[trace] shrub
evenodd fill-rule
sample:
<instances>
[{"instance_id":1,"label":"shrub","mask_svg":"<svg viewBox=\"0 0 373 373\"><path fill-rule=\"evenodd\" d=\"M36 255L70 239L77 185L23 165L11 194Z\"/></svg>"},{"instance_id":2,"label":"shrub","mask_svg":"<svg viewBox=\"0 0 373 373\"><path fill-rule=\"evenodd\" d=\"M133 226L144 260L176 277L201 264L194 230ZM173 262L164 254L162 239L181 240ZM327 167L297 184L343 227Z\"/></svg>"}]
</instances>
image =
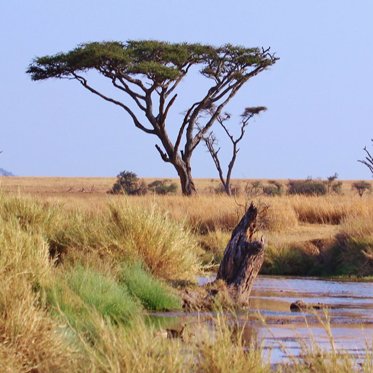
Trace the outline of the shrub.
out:
<instances>
[{"instance_id":1,"label":"shrub","mask_svg":"<svg viewBox=\"0 0 373 373\"><path fill-rule=\"evenodd\" d=\"M245 191L247 195L252 196L257 196L261 194L263 190L263 186L261 181L254 181L252 182L247 184L245 188Z\"/></svg>"},{"instance_id":2,"label":"shrub","mask_svg":"<svg viewBox=\"0 0 373 373\"><path fill-rule=\"evenodd\" d=\"M293 195L297 194L306 195L323 195L327 194L327 187L323 181L308 179L306 180L290 180L288 184L288 194Z\"/></svg>"},{"instance_id":3,"label":"shrub","mask_svg":"<svg viewBox=\"0 0 373 373\"><path fill-rule=\"evenodd\" d=\"M337 194L342 194L342 188L343 184L342 181L338 181L338 182L333 183L331 187L332 191Z\"/></svg>"},{"instance_id":4,"label":"shrub","mask_svg":"<svg viewBox=\"0 0 373 373\"><path fill-rule=\"evenodd\" d=\"M135 173L128 171L124 171L117 175L117 179L109 193L114 194L142 195L146 194L147 190L146 184L141 180L138 177Z\"/></svg>"},{"instance_id":5,"label":"shrub","mask_svg":"<svg viewBox=\"0 0 373 373\"><path fill-rule=\"evenodd\" d=\"M233 183L230 187L231 195L236 195L240 194L241 190L239 185L234 185ZM226 194L226 191L224 185L221 184L219 185L212 190L217 194Z\"/></svg>"},{"instance_id":6,"label":"shrub","mask_svg":"<svg viewBox=\"0 0 373 373\"><path fill-rule=\"evenodd\" d=\"M281 196L283 193L283 188L282 184L275 180L270 180L268 185L263 186L262 191L263 189L263 194L270 196Z\"/></svg>"},{"instance_id":7,"label":"shrub","mask_svg":"<svg viewBox=\"0 0 373 373\"><path fill-rule=\"evenodd\" d=\"M156 279L144 269L140 262L123 265L122 271L120 275L120 282L124 284L132 296L138 298L144 307L149 310L160 311L181 309L181 303L177 296L173 294L171 289L167 287L167 285Z\"/></svg>"},{"instance_id":8,"label":"shrub","mask_svg":"<svg viewBox=\"0 0 373 373\"><path fill-rule=\"evenodd\" d=\"M326 182L327 188L327 192L329 193L333 192L340 193L342 184L341 182L337 182L338 175L336 172L335 174L328 177L327 178Z\"/></svg>"},{"instance_id":9,"label":"shrub","mask_svg":"<svg viewBox=\"0 0 373 373\"><path fill-rule=\"evenodd\" d=\"M369 182L363 181L357 181L352 184L352 189L355 189L361 198L366 192L371 192L372 188L371 184Z\"/></svg>"},{"instance_id":10,"label":"shrub","mask_svg":"<svg viewBox=\"0 0 373 373\"><path fill-rule=\"evenodd\" d=\"M165 179L167 180L156 180L152 182L148 185L148 189L153 193L162 195L173 194L177 191L177 184L171 181L171 180Z\"/></svg>"}]
</instances>

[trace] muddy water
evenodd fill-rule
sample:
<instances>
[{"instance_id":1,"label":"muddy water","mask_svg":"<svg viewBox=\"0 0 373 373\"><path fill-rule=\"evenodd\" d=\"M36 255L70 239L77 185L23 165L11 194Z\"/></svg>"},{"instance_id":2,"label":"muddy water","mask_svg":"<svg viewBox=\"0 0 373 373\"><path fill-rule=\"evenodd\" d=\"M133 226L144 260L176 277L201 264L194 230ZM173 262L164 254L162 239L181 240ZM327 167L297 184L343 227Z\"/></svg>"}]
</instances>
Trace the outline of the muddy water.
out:
<instances>
[{"instance_id":1,"label":"muddy water","mask_svg":"<svg viewBox=\"0 0 373 373\"><path fill-rule=\"evenodd\" d=\"M322 348L328 350L333 348L356 355L363 355L368 345L372 350L373 336L373 283L324 280L320 279L298 278L266 277L260 276L254 286L250 303L250 313L259 312L266 322L256 326L258 330L258 336L268 354L270 353L272 362L277 362L302 353L301 343L310 346L314 341ZM321 303L329 307L326 316L325 311L291 312L289 308L290 304L297 300L301 300L309 304ZM327 319L330 324L332 341L326 327L322 325Z\"/></svg>"},{"instance_id":2,"label":"muddy water","mask_svg":"<svg viewBox=\"0 0 373 373\"><path fill-rule=\"evenodd\" d=\"M259 276L254 285L250 302L250 310L240 315L240 319L247 330L247 335L255 335L263 347L265 356L269 358L272 363L276 363L286 360L293 356L298 356L303 353L302 346L310 346L315 343L325 350L329 350L333 348L356 355L363 356L367 346L372 352L373 344L373 283L340 281L335 281L312 278L294 278ZM301 300L308 304L321 303L328 306L327 315L324 310L301 312L290 312L290 304L297 300ZM182 318L184 323L197 315L191 314L186 315L181 313L169 315L170 317ZM323 324L327 318L329 320L333 342ZM200 278L200 284L208 282L210 278Z\"/></svg>"}]
</instances>

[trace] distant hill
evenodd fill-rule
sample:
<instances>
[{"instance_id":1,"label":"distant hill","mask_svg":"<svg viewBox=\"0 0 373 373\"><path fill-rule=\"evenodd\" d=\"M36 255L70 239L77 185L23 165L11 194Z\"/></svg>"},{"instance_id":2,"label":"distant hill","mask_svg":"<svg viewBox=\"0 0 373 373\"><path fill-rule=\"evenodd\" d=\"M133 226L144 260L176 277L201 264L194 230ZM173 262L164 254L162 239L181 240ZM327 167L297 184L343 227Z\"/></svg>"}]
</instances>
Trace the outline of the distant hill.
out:
<instances>
[{"instance_id":1,"label":"distant hill","mask_svg":"<svg viewBox=\"0 0 373 373\"><path fill-rule=\"evenodd\" d=\"M0 168L0 176L14 176L14 174L2 168Z\"/></svg>"}]
</instances>

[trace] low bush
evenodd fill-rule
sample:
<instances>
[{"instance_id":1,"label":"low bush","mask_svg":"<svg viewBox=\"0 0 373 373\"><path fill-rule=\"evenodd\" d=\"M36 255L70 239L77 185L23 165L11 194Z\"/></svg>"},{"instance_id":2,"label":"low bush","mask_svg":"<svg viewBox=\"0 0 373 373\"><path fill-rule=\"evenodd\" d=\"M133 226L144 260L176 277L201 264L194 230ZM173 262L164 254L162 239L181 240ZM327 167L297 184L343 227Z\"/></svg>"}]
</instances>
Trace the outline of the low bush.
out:
<instances>
[{"instance_id":1,"label":"low bush","mask_svg":"<svg viewBox=\"0 0 373 373\"><path fill-rule=\"evenodd\" d=\"M172 194L176 193L177 189L177 184L168 179L164 180L156 180L148 184L148 190L156 194L163 195Z\"/></svg>"},{"instance_id":2,"label":"low bush","mask_svg":"<svg viewBox=\"0 0 373 373\"><path fill-rule=\"evenodd\" d=\"M268 185L263 186L263 194L269 196L281 196L283 193L283 188L282 184L275 180L270 180L269 182L268 180Z\"/></svg>"},{"instance_id":3,"label":"low bush","mask_svg":"<svg viewBox=\"0 0 373 373\"><path fill-rule=\"evenodd\" d=\"M288 191L287 189L288 194L293 195L298 194L303 195L318 196L327 194L327 187L323 181L308 179L306 180L290 180L288 183Z\"/></svg>"},{"instance_id":4,"label":"low bush","mask_svg":"<svg viewBox=\"0 0 373 373\"><path fill-rule=\"evenodd\" d=\"M365 193L369 193L372 191L372 187L370 183L365 181L357 181L352 184L352 189L356 191L361 198Z\"/></svg>"},{"instance_id":5,"label":"low bush","mask_svg":"<svg viewBox=\"0 0 373 373\"><path fill-rule=\"evenodd\" d=\"M145 182L139 179L135 173L128 171L123 171L117 175L117 179L109 193L114 194L140 195L146 194L147 188Z\"/></svg>"},{"instance_id":6,"label":"low bush","mask_svg":"<svg viewBox=\"0 0 373 373\"><path fill-rule=\"evenodd\" d=\"M248 183L245 187L245 192L248 196L253 197L260 195L263 191L263 185L261 181L254 181L250 183Z\"/></svg>"},{"instance_id":7,"label":"low bush","mask_svg":"<svg viewBox=\"0 0 373 373\"><path fill-rule=\"evenodd\" d=\"M231 195L235 196L240 194L241 190L241 189L239 185L233 185L235 184L231 185L230 186ZM220 184L219 185L214 188L213 187L213 192L217 194L225 194L227 193L225 189L224 185Z\"/></svg>"},{"instance_id":8,"label":"low bush","mask_svg":"<svg viewBox=\"0 0 373 373\"><path fill-rule=\"evenodd\" d=\"M341 181L337 181L339 182L334 182L331 186L332 193L333 192L337 194L342 194L343 182Z\"/></svg>"}]
</instances>

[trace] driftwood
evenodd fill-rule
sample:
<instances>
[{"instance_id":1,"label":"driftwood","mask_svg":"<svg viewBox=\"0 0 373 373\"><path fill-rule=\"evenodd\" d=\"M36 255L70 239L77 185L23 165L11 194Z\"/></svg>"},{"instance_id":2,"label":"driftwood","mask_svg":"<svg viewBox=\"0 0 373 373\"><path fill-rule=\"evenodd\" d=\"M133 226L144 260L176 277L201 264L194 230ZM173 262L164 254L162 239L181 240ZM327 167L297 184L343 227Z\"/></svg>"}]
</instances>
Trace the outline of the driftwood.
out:
<instances>
[{"instance_id":1,"label":"driftwood","mask_svg":"<svg viewBox=\"0 0 373 373\"><path fill-rule=\"evenodd\" d=\"M225 250L224 255L218 271L216 280L212 283L200 288L185 290L183 297L185 309L204 309L213 308L217 303L221 306L238 307L247 305L252 287L262 265L264 260L264 244L263 240L257 241L253 241L253 235L255 231L257 214L257 209L252 203L232 233L231 238Z\"/></svg>"}]
</instances>

